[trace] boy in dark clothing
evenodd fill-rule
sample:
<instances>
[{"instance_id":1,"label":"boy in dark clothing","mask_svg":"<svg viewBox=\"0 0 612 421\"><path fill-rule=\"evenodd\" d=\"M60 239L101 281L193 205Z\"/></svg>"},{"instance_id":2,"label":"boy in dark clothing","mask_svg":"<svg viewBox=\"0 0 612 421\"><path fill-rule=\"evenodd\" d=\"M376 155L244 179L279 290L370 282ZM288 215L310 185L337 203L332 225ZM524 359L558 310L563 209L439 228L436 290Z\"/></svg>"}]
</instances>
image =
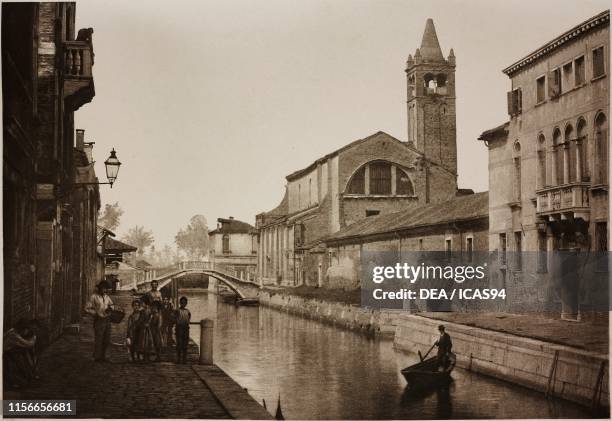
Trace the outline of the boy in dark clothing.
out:
<instances>
[{"instance_id":1,"label":"boy in dark clothing","mask_svg":"<svg viewBox=\"0 0 612 421\"><path fill-rule=\"evenodd\" d=\"M175 310L173 305L168 296L164 296L162 303L162 339L165 346L170 346L174 345L173 333L173 329L175 314Z\"/></svg>"},{"instance_id":2,"label":"boy in dark clothing","mask_svg":"<svg viewBox=\"0 0 612 421\"><path fill-rule=\"evenodd\" d=\"M139 360L139 356L137 350L139 327L141 312L140 304L141 304L139 300L133 300L132 305L133 309L133 313L129 316L127 324L126 340L130 353L131 361L135 362Z\"/></svg>"},{"instance_id":3,"label":"boy in dark clothing","mask_svg":"<svg viewBox=\"0 0 612 421\"><path fill-rule=\"evenodd\" d=\"M179 307L175 312L175 323L177 359L177 363L186 364L187 351L189 342L189 325L191 317L191 313L186 307L188 300L184 296L179 299Z\"/></svg>"}]
</instances>

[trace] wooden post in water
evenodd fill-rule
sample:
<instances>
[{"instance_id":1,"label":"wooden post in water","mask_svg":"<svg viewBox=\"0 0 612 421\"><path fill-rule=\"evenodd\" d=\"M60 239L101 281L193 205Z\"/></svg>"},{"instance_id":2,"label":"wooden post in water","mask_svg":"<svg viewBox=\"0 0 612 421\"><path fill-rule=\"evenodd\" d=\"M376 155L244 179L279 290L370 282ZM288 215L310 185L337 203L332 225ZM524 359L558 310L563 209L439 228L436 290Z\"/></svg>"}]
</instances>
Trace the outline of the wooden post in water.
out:
<instances>
[{"instance_id":1,"label":"wooden post in water","mask_svg":"<svg viewBox=\"0 0 612 421\"><path fill-rule=\"evenodd\" d=\"M199 364L206 365L213 365L213 343L214 325L214 321L210 319L204 319L200 321L200 347Z\"/></svg>"}]
</instances>

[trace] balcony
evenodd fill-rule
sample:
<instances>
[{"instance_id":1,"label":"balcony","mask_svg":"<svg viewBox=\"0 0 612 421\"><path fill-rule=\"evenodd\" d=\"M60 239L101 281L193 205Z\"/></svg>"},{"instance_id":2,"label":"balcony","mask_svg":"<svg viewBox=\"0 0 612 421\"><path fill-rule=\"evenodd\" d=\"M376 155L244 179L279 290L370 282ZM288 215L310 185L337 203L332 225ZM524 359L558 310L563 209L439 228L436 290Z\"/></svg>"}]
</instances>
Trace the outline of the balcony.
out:
<instances>
[{"instance_id":1,"label":"balcony","mask_svg":"<svg viewBox=\"0 0 612 421\"><path fill-rule=\"evenodd\" d=\"M559 217L563 219L573 218L576 219L580 218L588 222L590 213L589 200L589 193L590 183L578 182L557 186L549 187L536 191L536 211L538 215L553 218Z\"/></svg>"},{"instance_id":2,"label":"balcony","mask_svg":"<svg viewBox=\"0 0 612 421\"><path fill-rule=\"evenodd\" d=\"M94 55L92 45L90 41L65 41L64 46L64 97L67 106L71 111L75 111L83 105L90 102L95 95L92 67L94 63Z\"/></svg>"}]
</instances>

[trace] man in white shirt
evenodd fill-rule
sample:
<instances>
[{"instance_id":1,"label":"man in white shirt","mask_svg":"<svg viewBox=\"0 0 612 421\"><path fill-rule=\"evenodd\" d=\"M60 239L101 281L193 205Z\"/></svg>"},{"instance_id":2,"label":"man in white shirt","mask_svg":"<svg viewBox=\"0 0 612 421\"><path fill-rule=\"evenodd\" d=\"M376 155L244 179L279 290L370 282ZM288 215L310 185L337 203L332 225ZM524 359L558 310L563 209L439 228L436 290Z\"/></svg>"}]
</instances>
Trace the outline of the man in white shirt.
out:
<instances>
[{"instance_id":1,"label":"man in white shirt","mask_svg":"<svg viewBox=\"0 0 612 421\"><path fill-rule=\"evenodd\" d=\"M106 351L110 343L110 333L111 325L109 317L113 303L107 293L110 288L109 282L101 281L96 288L96 292L90 298L85 308L86 312L94 317L94 361L106 361L105 357Z\"/></svg>"}]
</instances>

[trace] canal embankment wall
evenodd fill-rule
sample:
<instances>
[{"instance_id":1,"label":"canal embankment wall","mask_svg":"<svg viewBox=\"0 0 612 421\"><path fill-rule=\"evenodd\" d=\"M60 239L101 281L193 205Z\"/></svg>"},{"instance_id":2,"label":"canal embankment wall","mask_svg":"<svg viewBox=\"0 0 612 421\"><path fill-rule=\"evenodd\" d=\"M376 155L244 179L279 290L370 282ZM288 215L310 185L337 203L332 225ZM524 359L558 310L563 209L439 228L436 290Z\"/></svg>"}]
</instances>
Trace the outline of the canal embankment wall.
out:
<instances>
[{"instance_id":1,"label":"canal embankment wall","mask_svg":"<svg viewBox=\"0 0 612 421\"><path fill-rule=\"evenodd\" d=\"M261 305L267 306L305 318L371 335L393 338L395 333L395 321L399 313L398 311L360 308L358 305L335 302L331 302L288 294L259 289L258 287L244 284L241 288L247 296L257 296Z\"/></svg>"},{"instance_id":2,"label":"canal embankment wall","mask_svg":"<svg viewBox=\"0 0 612 421\"><path fill-rule=\"evenodd\" d=\"M485 329L448 322L444 322L448 332L452 332L453 351L457 356L457 365L468 370L490 376L565 399L586 405L592 405L594 396L599 399L602 405L609 406L608 355L543 341ZM397 316L394 344L398 350L414 353L418 351L426 352L438 338L437 327L441 321L434 319L406 313ZM602 387L600 399L598 389L599 381Z\"/></svg>"}]
</instances>

